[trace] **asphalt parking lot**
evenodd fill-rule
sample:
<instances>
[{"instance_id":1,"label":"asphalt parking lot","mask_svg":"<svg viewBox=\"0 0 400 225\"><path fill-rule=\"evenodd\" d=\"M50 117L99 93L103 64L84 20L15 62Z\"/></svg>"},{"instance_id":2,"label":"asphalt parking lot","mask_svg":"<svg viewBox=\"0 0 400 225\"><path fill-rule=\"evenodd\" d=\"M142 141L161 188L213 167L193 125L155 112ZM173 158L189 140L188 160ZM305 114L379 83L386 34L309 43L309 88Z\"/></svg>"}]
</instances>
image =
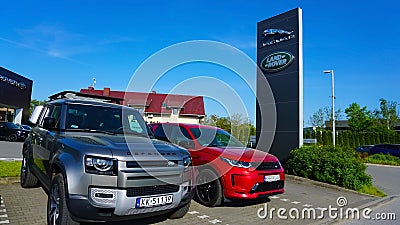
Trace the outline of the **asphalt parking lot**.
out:
<instances>
[{"instance_id":1,"label":"asphalt parking lot","mask_svg":"<svg viewBox=\"0 0 400 225\"><path fill-rule=\"evenodd\" d=\"M23 142L10 142L8 141L0 140L0 160L22 160L22 153L21 155L22 150Z\"/></svg>"},{"instance_id":2,"label":"asphalt parking lot","mask_svg":"<svg viewBox=\"0 0 400 225\"><path fill-rule=\"evenodd\" d=\"M270 211L273 207L275 209L284 208L288 210L294 208L300 211L304 208L326 208L330 205L337 207L336 199L341 196L346 197L349 207L357 207L376 200L377 198L356 193L349 191L317 185L313 183L309 183L307 180L288 178L286 184L286 193L257 201L245 201L226 203L224 206L212 208L205 207L193 201L188 214L184 217L180 219L174 220L163 218L153 218L145 220L135 221L135 224L221 224L225 225L242 224L267 224L274 222L281 224L308 224L317 222L320 220L304 220L282 219L278 218L276 213L267 216L263 218L264 212L266 208ZM25 225L28 224L45 224L46 218L45 214L47 197L45 193L41 188L29 189L24 189L20 187L19 182L14 184L0 185L0 193L3 199L3 208L7 211L1 215L7 215L7 217L0 217L0 221L7 221L11 224ZM113 223L108 224L115 224L124 225L133 224L131 222Z\"/></svg>"},{"instance_id":3,"label":"asphalt parking lot","mask_svg":"<svg viewBox=\"0 0 400 225\"><path fill-rule=\"evenodd\" d=\"M400 201L399 198L389 201L380 202L382 199L366 195L359 194L355 192L292 176L287 176L285 184L285 193L283 194L255 201L247 201L229 202L220 207L210 208L202 206L193 200L189 212L185 217L176 220L172 220L161 217L148 219L139 221L135 221L135 224L221 224L225 225L242 224L268 224L272 223L283 224L331 224L333 221L326 218L306 219L301 218L295 219L288 217L288 211L300 211L312 208L317 210L330 207L342 208L344 209L349 208L378 206L376 213L380 210L394 210L400 216L399 207L396 210L392 207L396 207ZM22 189L18 183L0 185L0 194L2 199L0 206L0 224L36 224L41 225L46 224L46 207L47 197L45 193L41 188L29 189ZM7 158L6 152L19 152L22 143L6 143L0 142L0 158ZM286 218L281 218L278 214L278 209L286 209ZM345 206L339 207L337 201L339 197L347 202ZM106 223L111 224L125 225L132 224L132 220L128 222L114 223ZM343 221L339 220L338 222L352 224L359 221ZM392 222L386 224L397 224Z\"/></svg>"}]
</instances>

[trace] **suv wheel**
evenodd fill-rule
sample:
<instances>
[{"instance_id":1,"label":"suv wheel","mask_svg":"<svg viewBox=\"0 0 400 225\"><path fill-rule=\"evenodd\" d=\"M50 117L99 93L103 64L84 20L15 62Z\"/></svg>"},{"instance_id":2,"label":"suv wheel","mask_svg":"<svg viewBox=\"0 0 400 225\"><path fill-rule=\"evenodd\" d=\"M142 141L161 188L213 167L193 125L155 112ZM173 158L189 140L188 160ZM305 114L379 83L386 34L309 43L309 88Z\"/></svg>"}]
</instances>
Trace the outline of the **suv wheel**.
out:
<instances>
[{"instance_id":1,"label":"suv wheel","mask_svg":"<svg viewBox=\"0 0 400 225\"><path fill-rule=\"evenodd\" d=\"M56 225L71 225L80 224L71 219L66 202L66 198L64 178L62 174L58 172L52 180L48 196L47 209L47 224Z\"/></svg>"},{"instance_id":2,"label":"suv wheel","mask_svg":"<svg viewBox=\"0 0 400 225\"><path fill-rule=\"evenodd\" d=\"M11 142L13 142L17 141L17 135L15 134L11 134L8 136L8 140Z\"/></svg>"},{"instance_id":3,"label":"suv wheel","mask_svg":"<svg viewBox=\"0 0 400 225\"><path fill-rule=\"evenodd\" d=\"M223 201L223 195L222 186L220 181L218 177L212 170L208 169L205 169L200 171L198 176L197 176L196 197L197 201L202 204L206 206L212 207L221 205Z\"/></svg>"},{"instance_id":4,"label":"suv wheel","mask_svg":"<svg viewBox=\"0 0 400 225\"><path fill-rule=\"evenodd\" d=\"M175 211L171 214L170 214L169 218L171 219L175 219L182 218L188 211L190 207L190 202L191 204L190 200L189 202L180 208Z\"/></svg>"},{"instance_id":5,"label":"suv wheel","mask_svg":"<svg viewBox=\"0 0 400 225\"><path fill-rule=\"evenodd\" d=\"M38 181L35 175L30 171L27 160L27 153L28 152L24 151L23 156L21 167L21 169L20 182L22 187L25 188L37 187L38 185Z\"/></svg>"}]
</instances>

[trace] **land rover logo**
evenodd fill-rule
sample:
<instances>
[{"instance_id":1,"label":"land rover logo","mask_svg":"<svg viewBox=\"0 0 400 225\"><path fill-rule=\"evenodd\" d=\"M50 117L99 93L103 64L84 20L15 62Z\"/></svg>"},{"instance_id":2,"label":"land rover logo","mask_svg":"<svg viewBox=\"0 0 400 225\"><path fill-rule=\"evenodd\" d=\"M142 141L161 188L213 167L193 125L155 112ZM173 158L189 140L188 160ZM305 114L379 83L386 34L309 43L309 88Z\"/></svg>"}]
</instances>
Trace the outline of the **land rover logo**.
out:
<instances>
[{"instance_id":1,"label":"land rover logo","mask_svg":"<svg viewBox=\"0 0 400 225\"><path fill-rule=\"evenodd\" d=\"M168 161L167 163L167 167L175 167L176 165L176 163L172 161Z\"/></svg>"},{"instance_id":2,"label":"land rover logo","mask_svg":"<svg viewBox=\"0 0 400 225\"><path fill-rule=\"evenodd\" d=\"M15 80L2 75L0 75L0 81L5 82L3 83L8 83L10 85L17 87L22 90L26 89L27 86L26 85L24 82L20 82Z\"/></svg>"},{"instance_id":3,"label":"land rover logo","mask_svg":"<svg viewBox=\"0 0 400 225\"><path fill-rule=\"evenodd\" d=\"M261 62L261 68L267 72L274 73L272 72L277 72L282 70L289 66L293 61L294 57L291 53L287 52L277 52L269 55L264 58Z\"/></svg>"}]
</instances>

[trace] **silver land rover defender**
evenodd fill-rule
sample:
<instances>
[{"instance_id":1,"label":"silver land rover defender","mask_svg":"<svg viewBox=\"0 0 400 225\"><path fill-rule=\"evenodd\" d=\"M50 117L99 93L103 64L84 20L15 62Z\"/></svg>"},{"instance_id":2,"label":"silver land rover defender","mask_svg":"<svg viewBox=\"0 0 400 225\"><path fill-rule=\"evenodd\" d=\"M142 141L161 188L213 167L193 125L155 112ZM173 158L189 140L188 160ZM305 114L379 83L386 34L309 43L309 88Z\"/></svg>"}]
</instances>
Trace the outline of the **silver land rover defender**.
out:
<instances>
[{"instance_id":1,"label":"silver land rover defender","mask_svg":"<svg viewBox=\"0 0 400 225\"><path fill-rule=\"evenodd\" d=\"M31 118L31 122L35 124L24 143L22 152L23 156L21 171L21 187L28 188L42 186L48 195L47 208L47 224L77 224L81 222L112 221L125 220L162 215L167 215L171 218L179 218L184 216L188 210L194 193L194 173L190 156L187 150L171 144L153 139L152 134L139 112L131 108L107 102L117 100L107 97L95 97L75 92L65 91L50 97L50 101L36 109Z\"/></svg>"}]
</instances>

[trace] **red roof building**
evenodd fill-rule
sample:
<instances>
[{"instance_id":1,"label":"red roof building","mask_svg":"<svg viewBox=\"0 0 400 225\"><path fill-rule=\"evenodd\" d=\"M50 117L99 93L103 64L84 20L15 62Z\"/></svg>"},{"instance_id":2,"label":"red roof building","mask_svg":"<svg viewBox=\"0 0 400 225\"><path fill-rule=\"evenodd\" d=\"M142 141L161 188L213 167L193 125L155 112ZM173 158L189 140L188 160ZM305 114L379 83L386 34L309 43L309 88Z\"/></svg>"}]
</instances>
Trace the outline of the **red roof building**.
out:
<instances>
[{"instance_id":1,"label":"red roof building","mask_svg":"<svg viewBox=\"0 0 400 225\"><path fill-rule=\"evenodd\" d=\"M134 108L140 111L147 122L169 122L192 123L198 124L205 115L203 96L175 95L177 94L159 94L153 91L152 93L131 92L119 91L113 91L109 88L105 88L102 90L96 90L92 87L88 87L88 89L81 89L80 92L82 93L100 96L104 96L122 99L121 104Z\"/></svg>"}]
</instances>

